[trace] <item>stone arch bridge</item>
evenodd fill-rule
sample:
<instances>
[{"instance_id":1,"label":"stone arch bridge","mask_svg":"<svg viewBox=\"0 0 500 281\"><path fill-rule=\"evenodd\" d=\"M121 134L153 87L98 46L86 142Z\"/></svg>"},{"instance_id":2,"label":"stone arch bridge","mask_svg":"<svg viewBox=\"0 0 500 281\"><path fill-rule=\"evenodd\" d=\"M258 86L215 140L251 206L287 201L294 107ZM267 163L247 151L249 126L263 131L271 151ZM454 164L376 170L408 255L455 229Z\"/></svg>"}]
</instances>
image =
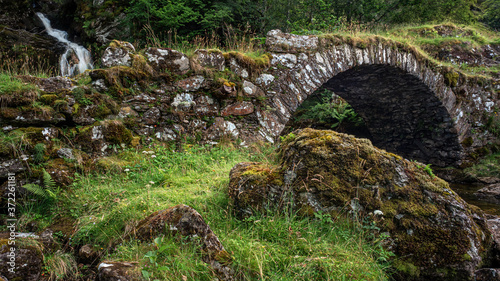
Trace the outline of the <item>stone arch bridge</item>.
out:
<instances>
[{"instance_id":1,"label":"stone arch bridge","mask_svg":"<svg viewBox=\"0 0 500 281\"><path fill-rule=\"evenodd\" d=\"M74 86L70 79L60 77L41 79L38 83L44 92L57 95L44 95L44 104L56 104L46 97L58 97L58 106L40 113L37 108L15 107L20 101L10 101L12 108L0 108L0 125L14 127L36 126L56 130L54 126L80 126L75 141L77 147L87 153L103 155L109 153L113 144L131 144L131 133L121 134L127 137L111 137L120 126L136 135L145 136L147 141L153 138L163 141L183 140L187 135L209 143L229 134L247 143L258 140L276 140L299 105L321 87L328 88L346 100L364 120L370 132L374 145L405 157L440 166L458 165L487 151L487 147L498 142L495 134L500 134L500 124L492 124L491 120L500 120L495 115L499 106L500 82L491 78L467 75L451 67L445 66L409 46L380 37L352 38L335 35L313 36L298 36L274 30L268 33L266 40L267 54L255 60L236 52L223 53L217 50L197 50L190 58L178 51L165 48L148 48L139 52L130 43L113 41L103 54L102 61L103 68L88 72L92 82L89 86ZM76 101L77 91L88 99L84 107ZM51 89L54 83L64 90Z\"/></svg>"},{"instance_id":2,"label":"stone arch bridge","mask_svg":"<svg viewBox=\"0 0 500 281\"><path fill-rule=\"evenodd\" d=\"M279 136L292 114L303 101L317 89L322 86L333 91L346 100L365 121L373 137L372 142L377 146L406 157L441 166L459 165L476 150L494 142L497 138L487 130L486 124L499 105L498 96L500 86L496 81L481 77L472 77L440 65L408 46L379 37L373 38L367 42L348 42L336 37L301 36L283 33L278 30L268 32L266 46L272 57L270 67L257 75L239 64L235 58L229 64L233 70L244 79L243 90L248 93L263 91L266 97L265 104L255 111L262 129L260 133L268 139Z\"/></svg>"}]
</instances>

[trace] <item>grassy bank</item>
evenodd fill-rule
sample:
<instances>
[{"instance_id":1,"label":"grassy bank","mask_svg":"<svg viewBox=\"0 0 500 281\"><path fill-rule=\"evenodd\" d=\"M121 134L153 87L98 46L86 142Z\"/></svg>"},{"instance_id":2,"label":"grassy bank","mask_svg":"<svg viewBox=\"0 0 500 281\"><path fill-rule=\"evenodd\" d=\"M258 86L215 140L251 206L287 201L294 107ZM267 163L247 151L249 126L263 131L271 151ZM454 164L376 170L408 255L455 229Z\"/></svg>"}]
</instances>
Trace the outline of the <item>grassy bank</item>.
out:
<instances>
[{"instance_id":1,"label":"grassy bank","mask_svg":"<svg viewBox=\"0 0 500 281\"><path fill-rule=\"evenodd\" d=\"M23 221L38 220L40 228L63 221L74 221L66 237L63 231L55 232L60 241L67 241L70 248L89 243L101 254L101 260L131 261L138 262L145 276L150 276L149 280L213 280L213 275L208 265L203 262L195 242L177 237L158 238L155 243L124 239L137 222L153 212L182 203L192 206L202 215L231 255L231 262L238 278L245 280L387 280L387 260L392 254L382 249L380 241L373 241L369 231L377 231L369 224L355 223L320 213L314 218L297 217L294 213L280 214L271 211L241 220L235 217L227 195L228 175L230 170L236 163L244 161L259 161L273 163L276 157L274 147L266 145L247 148L235 147L231 145L213 148L185 145L181 153L164 145L145 150L126 150L114 156L101 160L100 166L107 172L79 176L74 184L66 191L60 191L56 201L44 201L40 198L30 206L26 206ZM79 275L71 257L54 255L46 256L46 275L59 275L61 280L67 280L70 275ZM65 265L66 273L52 266L55 258Z\"/></svg>"}]
</instances>

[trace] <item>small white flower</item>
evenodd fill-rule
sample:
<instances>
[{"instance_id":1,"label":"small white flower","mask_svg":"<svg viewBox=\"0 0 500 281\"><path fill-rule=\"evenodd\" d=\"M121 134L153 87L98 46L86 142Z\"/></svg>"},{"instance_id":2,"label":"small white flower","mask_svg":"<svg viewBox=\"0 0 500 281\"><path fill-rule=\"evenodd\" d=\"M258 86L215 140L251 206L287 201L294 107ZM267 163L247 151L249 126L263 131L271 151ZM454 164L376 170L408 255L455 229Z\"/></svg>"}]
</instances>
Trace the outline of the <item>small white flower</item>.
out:
<instances>
[{"instance_id":1,"label":"small white flower","mask_svg":"<svg viewBox=\"0 0 500 281\"><path fill-rule=\"evenodd\" d=\"M151 185L150 184L146 184L145 187L147 188L151 188Z\"/></svg>"},{"instance_id":2,"label":"small white flower","mask_svg":"<svg viewBox=\"0 0 500 281\"><path fill-rule=\"evenodd\" d=\"M380 210L376 210L372 213L374 213L374 215L383 215L383 212Z\"/></svg>"},{"instance_id":3,"label":"small white flower","mask_svg":"<svg viewBox=\"0 0 500 281\"><path fill-rule=\"evenodd\" d=\"M156 155L152 155L151 157L154 158L156 158Z\"/></svg>"},{"instance_id":4,"label":"small white flower","mask_svg":"<svg viewBox=\"0 0 500 281\"><path fill-rule=\"evenodd\" d=\"M148 182L152 185L156 184L154 183L156 182L150 181Z\"/></svg>"},{"instance_id":5,"label":"small white flower","mask_svg":"<svg viewBox=\"0 0 500 281\"><path fill-rule=\"evenodd\" d=\"M124 169L125 172L129 172L131 170L127 168L128 169Z\"/></svg>"}]
</instances>

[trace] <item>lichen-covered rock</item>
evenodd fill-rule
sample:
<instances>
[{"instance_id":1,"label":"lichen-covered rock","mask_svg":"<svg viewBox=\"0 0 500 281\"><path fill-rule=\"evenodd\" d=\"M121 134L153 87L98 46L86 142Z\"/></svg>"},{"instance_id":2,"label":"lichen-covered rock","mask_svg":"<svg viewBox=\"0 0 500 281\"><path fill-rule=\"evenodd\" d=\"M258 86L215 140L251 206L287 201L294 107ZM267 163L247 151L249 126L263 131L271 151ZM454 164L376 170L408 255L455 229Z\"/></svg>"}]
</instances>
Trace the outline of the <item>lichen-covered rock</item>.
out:
<instances>
[{"instance_id":1,"label":"lichen-covered rock","mask_svg":"<svg viewBox=\"0 0 500 281\"><path fill-rule=\"evenodd\" d=\"M219 50L211 50L199 49L194 52L193 60L194 60L201 65L200 66L207 68L212 68L215 70L220 71L224 71L225 65L225 59L222 52Z\"/></svg>"},{"instance_id":2,"label":"lichen-covered rock","mask_svg":"<svg viewBox=\"0 0 500 281\"><path fill-rule=\"evenodd\" d=\"M242 101L238 101L233 104L229 105L221 111L221 115L224 116L228 116L233 115L235 116L246 115L250 114L254 112L254 105L250 102Z\"/></svg>"},{"instance_id":3,"label":"lichen-covered rock","mask_svg":"<svg viewBox=\"0 0 500 281\"><path fill-rule=\"evenodd\" d=\"M215 117L214 122L210 128L208 128L207 137L212 140L216 140L224 136L231 136L235 138L239 136L239 131L236 126L233 122L227 121L220 117Z\"/></svg>"},{"instance_id":4,"label":"lichen-covered rock","mask_svg":"<svg viewBox=\"0 0 500 281\"><path fill-rule=\"evenodd\" d=\"M140 272L140 268L137 263L125 262L103 261L98 266L98 275L97 280L102 281L133 281L142 280Z\"/></svg>"},{"instance_id":5,"label":"lichen-covered rock","mask_svg":"<svg viewBox=\"0 0 500 281\"><path fill-rule=\"evenodd\" d=\"M224 280L233 280L233 271L229 265L231 261L230 255L224 248L222 244L198 212L189 206L181 204L165 210L157 211L138 223L135 233L138 238L142 240L150 240L159 235L168 232L188 237L192 237L196 236L201 238L203 258L203 260L211 266L219 279Z\"/></svg>"},{"instance_id":6,"label":"lichen-covered rock","mask_svg":"<svg viewBox=\"0 0 500 281\"><path fill-rule=\"evenodd\" d=\"M216 100L208 96L200 96L195 99L194 110L195 113L202 116L205 115L218 115L219 111L219 106Z\"/></svg>"},{"instance_id":7,"label":"lichen-covered rock","mask_svg":"<svg viewBox=\"0 0 500 281\"><path fill-rule=\"evenodd\" d=\"M132 66L132 56L135 51L135 49L133 45L127 42L125 42L114 40L110 44L106 49L101 59L104 67L125 66Z\"/></svg>"},{"instance_id":8,"label":"lichen-covered rock","mask_svg":"<svg viewBox=\"0 0 500 281\"><path fill-rule=\"evenodd\" d=\"M176 50L165 48L149 48L145 51L148 61L155 70L161 73L168 72L175 74L184 74L190 69L188 57L182 53Z\"/></svg>"},{"instance_id":9,"label":"lichen-covered rock","mask_svg":"<svg viewBox=\"0 0 500 281\"><path fill-rule=\"evenodd\" d=\"M311 215L318 211L336 214L343 213L359 216L364 216L377 210L383 213L384 219L377 222L382 232L387 232L391 235L387 245L399 257L394 265L396 270L395 277L400 280L472 280L476 269L487 261L487 255L492 243L490 232L486 225L484 214L476 207L469 205L452 190L446 182L425 171L423 164L406 160L398 156L376 148L368 140L334 132L303 129L288 135L282 143L280 148L281 162L280 167L267 167L262 164L240 164L234 167L230 174L229 193L241 215L250 214L253 209L262 209L267 204L277 206L292 204L293 208L303 215Z\"/></svg>"},{"instance_id":10,"label":"lichen-covered rock","mask_svg":"<svg viewBox=\"0 0 500 281\"><path fill-rule=\"evenodd\" d=\"M161 116L160 108L154 107L152 108L151 108L144 113L143 117L142 117L145 124L150 125L156 124L159 120Z\"/></svg>"},{"instance_id":11,"label":"lichen-covered rock","mask_svg":"<svg viewBox=\"0 0 500 281\"><path fill-rule=\"evenodd\" d=\"M202 86L205 79L204 77L200 75L196 75L196 76L189 77L185 79L181 80L176 83L178 87L185 91L189 92L193 92L199 90Z\"/></svg>"},{"instance_id":12,"label":"lichen-covered rock","mask_svg":"<svg viewBox=\"0 0 500 281\"><path fill-rule=\"evenodd\" d=\"M264 94L264 92L258 87L252 83L248 81L244 80L243 83L243 93L247 96L253 97L254 96L263 96Z\"/></svg>"},{"instance_id":13,"label":"lichen-covered rock","mask_svg":"<svg viewBox=\"0 0 500 281\"><path fill-rule=\"evenodd\" d=\"M269 51L278 52L283 52L294 53L313 50L317 48L319 42L317 36L304 36L285 33L279 30L272 30L267 33L266 40L266 45Z\"/></svg>"},{"instance_id":14,"label":"lichen-covered rock","mask_svg":"<svg viewBox=\"0 0 500 281\"><path fill-rule=\"evenodd\" d=\"M18 76L18 78L26 82L35 84L43 91L49 93L54 93L58 92L62 90L70 90L75 87L73 82L70 78L61 76L44 78L35 77L33 76L24 75L22 76Z\"/></svg>"},{"instance_id":15,"label":"lichen-covered rock","mask_svg":"<svg viewBox=\"0 0 500 281\"><path fill-rule=\"evenodd\" d=\"M9 280L39 281L41 276L42 270L43 257L41 245L35 239L16 237L15 240L15 245L11 245L9 238L2 238L10 234L2 232L0 240L0 265L0 275L4 276ZM12 249L16 249L13 252Z\"/></svg>"},{"instance_id":16,"label":"lichen-covered rock","mask_svg":"<svg viewBox=\"0 0 500 281\"><path fill-rule=\"evenodd\" d=\"M496 183L497 184L492 184L487 186L480 189L475 193L474 194L478 199L496 204L500 204L500 184Z\"/></svg>"}]
</instances>

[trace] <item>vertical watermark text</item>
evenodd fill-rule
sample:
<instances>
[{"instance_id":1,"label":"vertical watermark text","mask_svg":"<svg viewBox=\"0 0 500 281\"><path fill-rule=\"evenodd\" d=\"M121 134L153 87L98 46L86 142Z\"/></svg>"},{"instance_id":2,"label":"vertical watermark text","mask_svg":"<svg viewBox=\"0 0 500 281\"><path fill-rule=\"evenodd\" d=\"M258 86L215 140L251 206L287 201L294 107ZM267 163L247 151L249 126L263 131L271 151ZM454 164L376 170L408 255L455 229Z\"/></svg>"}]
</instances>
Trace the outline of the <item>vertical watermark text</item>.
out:
<instances>
[{"instance_id":1,"label":"vertical watermark text","mask_svg":"<svg viewBox=\"0 0 500 281\"><path fill-rule=\"evenodd\" d=\"M8 245L10 246L7 256L8 271L15 274L16 262L16 250L15 246L16 242L16 228L17 224L16 211L16 191L17 185L16 178L14 173L8 173L8 195L7 193L8 200L8 207L7 212L8 216L7 221L7 228L9 233L10 233L8 241Z\"/></svg>"}]
</instances>

